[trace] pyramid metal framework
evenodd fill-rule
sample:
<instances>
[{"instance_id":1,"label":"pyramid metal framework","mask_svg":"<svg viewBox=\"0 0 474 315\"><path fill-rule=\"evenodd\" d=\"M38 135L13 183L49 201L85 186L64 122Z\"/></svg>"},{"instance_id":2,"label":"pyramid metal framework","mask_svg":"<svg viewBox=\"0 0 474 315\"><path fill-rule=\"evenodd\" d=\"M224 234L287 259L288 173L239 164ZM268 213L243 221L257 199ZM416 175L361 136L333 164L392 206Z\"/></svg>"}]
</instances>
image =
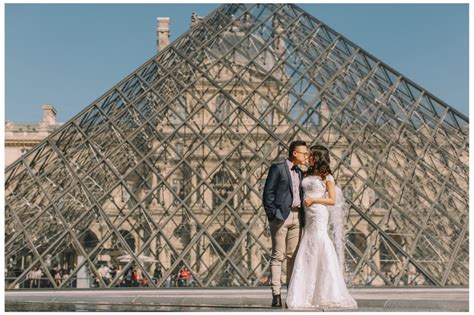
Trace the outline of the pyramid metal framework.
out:
<instances>
[{"instance_id":1,"label":"pyramid metal framework","mask_svg":"<svg viewBox=\"0 0 474 315\"><path fill-rule=\"evenodd\" d=\"M348 281L356 286L468 286L468 118L293 4L227 4L221 6L95 101L8 168L5 175L5 245L6 289L30 287L32 270L42 269L42 279L33 286L65 288L136 286L158 287L180 285L204 287L268 285L271 242L261 196L268 169L272 162L285 159L290 141L301 139L311 144L324 144L330 149L332 170L347 199L345 263ZM192 278L179 282L176 274L186 266ZM116 267L111 277L105 276L101 267L104 263ZM138 283L130 279L132 269L138 271L145 280ZM157 265L162 265L162 277L152 274ZM58 279L58 268L68 271Z\"/></svg>"}]
</instances>

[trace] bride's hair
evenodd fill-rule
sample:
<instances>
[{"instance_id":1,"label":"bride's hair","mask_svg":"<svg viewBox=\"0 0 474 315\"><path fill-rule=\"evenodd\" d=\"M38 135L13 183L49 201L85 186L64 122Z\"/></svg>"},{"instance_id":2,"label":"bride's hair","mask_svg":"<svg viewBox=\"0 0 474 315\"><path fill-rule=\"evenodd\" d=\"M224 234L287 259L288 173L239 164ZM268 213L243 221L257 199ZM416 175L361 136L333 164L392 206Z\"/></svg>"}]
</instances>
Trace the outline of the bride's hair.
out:
<instances>
[{"instance_id":1,"label":"bride's hair","mask_svg":"<svg viewBox=\"0 0 474 315\"><path fill-rule=\"evenodd\" d=\"M332 174L330 167L330 161L329 150L325 147L321 145L315 145L310 147L310 151L315 161L315 165L310 167L307 174L319 175L324 180L327 175Z\"/></svg>"}]
</instances>

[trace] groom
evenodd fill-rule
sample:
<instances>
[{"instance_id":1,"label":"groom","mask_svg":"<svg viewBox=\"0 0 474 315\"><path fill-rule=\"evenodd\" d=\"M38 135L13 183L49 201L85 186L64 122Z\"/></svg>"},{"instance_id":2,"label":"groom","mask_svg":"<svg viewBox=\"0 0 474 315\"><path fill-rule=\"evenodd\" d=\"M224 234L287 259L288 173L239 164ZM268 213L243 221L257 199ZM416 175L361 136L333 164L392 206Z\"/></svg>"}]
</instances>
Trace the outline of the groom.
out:
<instances>
[{"instance_id":1,"label":"groom","mask_svg":"<svg viewBox=\"0 0 474 315\"><path fill-rule=\"evenodd\" d=\"M281 307L281 268L283 259L287 257L287 285L289 284L300 236L300 227L303 227L304 209L302 203L303 199L301 186L302 176L300 166L306 166L309 153L306 143L303 141L295 141L290 144L288 159L271 165L265 184L263 195L263 204L269 221L270 227L272 246L272 253L270 262L272 283L272 307Z\"/></svg>"}]
</instances>

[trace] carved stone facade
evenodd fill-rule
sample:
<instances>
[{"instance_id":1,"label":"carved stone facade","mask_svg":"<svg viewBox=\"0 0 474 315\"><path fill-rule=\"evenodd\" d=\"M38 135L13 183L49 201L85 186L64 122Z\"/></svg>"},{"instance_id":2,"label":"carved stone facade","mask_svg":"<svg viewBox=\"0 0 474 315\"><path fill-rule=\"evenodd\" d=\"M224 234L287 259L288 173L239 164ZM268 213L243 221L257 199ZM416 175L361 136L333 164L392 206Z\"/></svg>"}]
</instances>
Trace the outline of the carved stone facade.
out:
<instances>
[{"instance_id":1,"label":"carved stone facade","mask_svg":"<svg viewBox=\"0 0 474 315\"><path fill-rule=\"evenodd\" d=\"M41 122L29 123L20 123L9 121L5 121L5 166L9 166L13 162L19 158L33 147L39 143L62 124L56 122L56 111L54 107L48 104L42 106L43 114L43 119Z\"/></svg>"}]
</instances>

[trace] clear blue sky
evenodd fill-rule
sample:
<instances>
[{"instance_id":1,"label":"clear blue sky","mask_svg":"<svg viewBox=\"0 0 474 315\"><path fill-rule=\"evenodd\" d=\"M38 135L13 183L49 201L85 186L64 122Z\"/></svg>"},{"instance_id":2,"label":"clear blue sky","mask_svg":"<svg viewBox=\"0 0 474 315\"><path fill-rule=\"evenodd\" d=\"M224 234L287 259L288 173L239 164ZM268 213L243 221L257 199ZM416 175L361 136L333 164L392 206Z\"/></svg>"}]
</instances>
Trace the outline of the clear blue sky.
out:
<instances>
[{"instance_id":1,"label":"clear blue sky","mask_svg":"<svg viewBox=\"0 0 474 315\"><path fill-rule=\"evenodd\" d=\"M58 121L66 122L156 53L156 16L167 16L171 17L171 40L175 39L189 28L191 12L196 12L200 15L207 15L219 4L193 4L6 4L5 15L5 74L6 92L5 119L15 121L41 121L41 104L48 103L54 105L58 112ZM299 4L302 8L378 58L464 114L468 116L468 26L469 10L467 4Z\"/></svg>"}]
</instances>

